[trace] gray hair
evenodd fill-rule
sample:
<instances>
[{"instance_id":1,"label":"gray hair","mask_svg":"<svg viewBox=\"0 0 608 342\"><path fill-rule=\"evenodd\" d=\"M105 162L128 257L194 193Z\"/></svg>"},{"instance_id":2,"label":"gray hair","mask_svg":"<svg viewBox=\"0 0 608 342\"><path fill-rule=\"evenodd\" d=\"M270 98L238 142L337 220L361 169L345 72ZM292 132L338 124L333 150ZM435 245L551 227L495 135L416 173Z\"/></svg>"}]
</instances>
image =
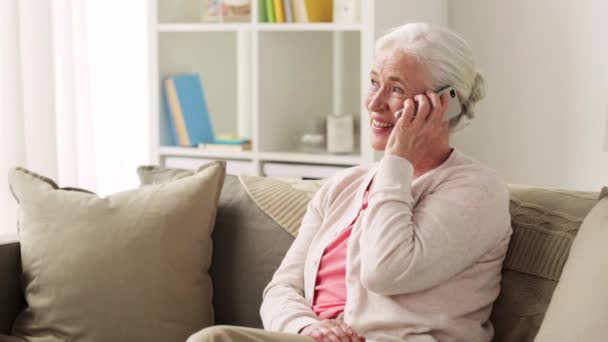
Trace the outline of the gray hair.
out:
<instances>
[{"instance_id":1,"label":"gray hair","mask_svg":"<svg viewBox=\"0 0 608 342\"><path fill-rule=\"evenodd\" d=\"M461 114L450 120L450 130L454 131L463 127L465 123L474 118L474 105L485 96L485 85L483 76L475 67L471 48L463 38L450 30L424 23L411 23L395 28L377 40L376 45L376 51L386 48L396 47L416 59L426 70L428 77L426 87L436 91L447 86L451 86L455 88L462 106Z\"/></svg>"}]
</instances>

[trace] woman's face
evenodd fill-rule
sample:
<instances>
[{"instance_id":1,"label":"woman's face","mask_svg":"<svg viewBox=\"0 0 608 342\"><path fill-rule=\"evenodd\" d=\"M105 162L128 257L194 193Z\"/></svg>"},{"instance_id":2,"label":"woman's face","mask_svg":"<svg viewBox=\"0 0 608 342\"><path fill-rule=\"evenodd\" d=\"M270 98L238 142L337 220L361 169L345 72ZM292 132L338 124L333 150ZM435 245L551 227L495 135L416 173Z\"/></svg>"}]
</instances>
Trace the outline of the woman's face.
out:
<instances>
[{"instance_id":1,"label":"woman's face","mask_svg":"<svg viewBox=\"0 0 608 342\"><path fill-rule=\"evenodd\" d=\"M398 49L394 48L385 48L377 51L370 76L370 88L365 101L365 105L370 115L371 135L372 148L377 151L384 151L387 142L396 120L394 113L403 108L405 100L426 91L425 79L422 67L414 58Z\"/></svg>"}]
</instances>

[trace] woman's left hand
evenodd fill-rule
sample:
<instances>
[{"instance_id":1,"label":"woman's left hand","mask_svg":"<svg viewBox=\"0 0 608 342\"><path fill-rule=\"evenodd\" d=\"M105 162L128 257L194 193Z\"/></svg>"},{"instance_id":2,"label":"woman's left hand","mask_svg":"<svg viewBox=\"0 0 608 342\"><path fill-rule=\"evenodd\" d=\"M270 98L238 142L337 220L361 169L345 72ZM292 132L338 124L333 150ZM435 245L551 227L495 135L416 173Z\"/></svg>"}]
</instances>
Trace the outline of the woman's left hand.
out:
<instances>
[{"instance_id":1,"label":"woman's left hand","mask_svg":"<svg viewBox=\"0 0 608 342\"><path fill-rule=\"evenodd\" d=\"M407 99L404 104L403 115L396 123L389 137L385 150L386 154L398 156L406 159L415 166L435 158L441 158L443 140L448 136L449 128L448 122L444 122L443 118L446 111L448 102L447 95L440 96L433 92L427 90L426 94L415 95L414 99ZM418 104L417 112L415 102Z\"/></svg>"}]
</instances>

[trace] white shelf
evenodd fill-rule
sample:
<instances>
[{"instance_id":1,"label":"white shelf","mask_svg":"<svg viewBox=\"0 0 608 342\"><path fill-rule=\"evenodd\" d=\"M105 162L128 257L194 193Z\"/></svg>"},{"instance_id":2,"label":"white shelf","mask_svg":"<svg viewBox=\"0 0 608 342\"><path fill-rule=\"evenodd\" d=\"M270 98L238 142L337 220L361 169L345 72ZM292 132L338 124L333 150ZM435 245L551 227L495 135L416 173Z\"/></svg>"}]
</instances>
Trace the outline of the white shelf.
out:
<instances>
[{"instance_id":1,"label":"white shelf","mask_svg":"<svg viewBox=\"0 0 608 342\"><path fill-rule=\"evenodd\" d=\"M165 157L169 156L184 157L207 158L224 159L247 160L254 160L254 153L250 151L234 152L229 153L223 152L207 151L196 148L178 147L171 147L165 146L159 148L159 154Z\"/></svg>"},{"instance_id":2,"label":"white shelf","mask_svg":"<svg viewBox=\"0 0 608 342\"><path fill-rule=\"evenodd\" d=\"M257 23L259 24L254 24L254 28L260 31L360 31L362 27L360 24L347 24L325 23L278 23L280 24L272 23Z\"/></svg>"},{"instance_id":3,"label":"white shelf","mask_svg":"<svg viewBox=\"0 0 608 342\"><path fill-rule=\"evenodd\" d=\"M240 31L251 30L251 24L247 23L164 23L156 25L159 32L231 32Z\"/></svg>"},{"instance_id":4,"label":"white shelf","mask_svg":"<svg viewBox=\"0 0 608 342\"><path fill-rule=\"evenodd\" d=\"M252 160L257 159L263 161L285 162L294 163L306 163L324 165L336 165L353 166L362 163L362 158L358 155L342 155L324 154L306 153L294 151L278 152L260 152L256 153L251 151L235 152L223 152L207 151L195 148L181 147L175 147L165 146L159 148L159 154L164 157L168 157L172 156L177 157L205 158L218 159L241 160Z\"/></svg>"},{"instance_id":5,"label":"white shelf","mask_svg":"<svg viewBox=\"0 0 608 342\"><path fill-rule=\"evenodd\" d=\"M161 164L169 162L174 165L191 167L217 159L228 160L227 167L236 172L261 175L265 168L280 168L286 175L323 176L338 169L375 161L378 156L371 147L370 128L367 118L367 109L361 104L368 91L368 75L373 63L375 40L383 33L406 22L423 21L446 26L448 0L411 1L395 0L359 0L360 24L318 23L270 23L258 22L262 0L252 0L251 22L200 23L200 0L149 0L151 4L149 12L151 101L151 129L152 161ZM205 151L200 149L164 146L171 141L163 106L162 86L159 80L166 75L193 71L203 76L205 94L216 132L234 133L252 140L256 150L230 153ZM297 137L305 132L318 131L320 121L331 113L353 113L358 123L360 152L348 156L296 152Z\"/></svg>"},{"instance_id":6,"label":"white shelf","mask_svg":"<svg viewBox=\"0 0 608 342\"><path fill-rule=\"evenodd\" d=\"M303 32L310 31L315 32L322 31L326 31L330 32L335 31L361 31L362 27L360 24L347 24L325 23L236 23L162 23L157 25L158 32L225 32L248 31L288 31Z\"/></svg>"},{"instance_id":7,"label":"white shelf","mask_svg":"<svg viewBox=\"0 0 608 342\"><path fill-rule=\"evenodd\" d=\"M322 154L291 152L260 152L258 155L259 159L266 161L288 162L295 163L304 163L328 165L343 165L352 166L360 164L362 162L362 158L358 155L342 155Z\"/></svg>"}]
</instances>

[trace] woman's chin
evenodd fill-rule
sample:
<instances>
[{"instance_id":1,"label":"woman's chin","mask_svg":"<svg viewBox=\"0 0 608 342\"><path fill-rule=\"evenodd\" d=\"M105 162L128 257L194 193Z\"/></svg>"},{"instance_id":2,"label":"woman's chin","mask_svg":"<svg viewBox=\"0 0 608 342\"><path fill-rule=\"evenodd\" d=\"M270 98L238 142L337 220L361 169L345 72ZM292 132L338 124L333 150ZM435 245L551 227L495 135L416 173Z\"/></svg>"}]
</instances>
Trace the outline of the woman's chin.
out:
<instances>
[{"instance_id":1,"label":"woman's chin","mask_svg":"<svg viewBox=\"0 0 608 342\"><path fill-rule=\"evenodd\" d=\"M380 130L372 129L371 144L373 149L377 151L384 151L390 135L390 130Z\"/></svg>"},{"instance_id":2,"label":"woman's chin","mask_svg":"<svg viewBox=\"0 0 608 342\"><path fill-rule=\"evenodd\" d=\"M384 151L387 143L387 141L383 139L377 139L373 138L372 141L372 148L376 151L380 152Z\"/></svg>"}]
</instances>

